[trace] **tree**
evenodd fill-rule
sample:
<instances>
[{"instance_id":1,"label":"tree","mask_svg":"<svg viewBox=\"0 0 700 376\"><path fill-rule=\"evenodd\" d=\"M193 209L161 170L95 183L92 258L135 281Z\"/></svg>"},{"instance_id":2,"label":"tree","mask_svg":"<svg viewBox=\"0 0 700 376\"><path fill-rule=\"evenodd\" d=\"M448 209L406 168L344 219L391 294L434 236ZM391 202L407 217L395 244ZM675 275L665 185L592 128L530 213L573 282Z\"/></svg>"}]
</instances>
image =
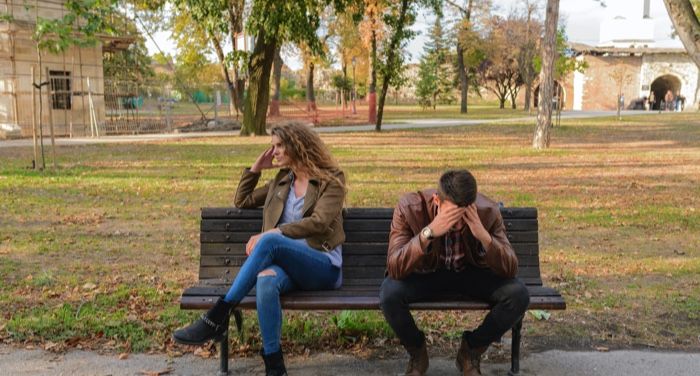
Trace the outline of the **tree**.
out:
<instances>
[{"instance_id":1,"label":"tree","mask_svg":"<svg viewBox=\"0 0 700 376\"><path fill-rule=\"evenodd\" d=\"M136 40L126 50L115 52L105 53L103 60L103 69L105 78L114 80L143 82L148 79L154 77L155 73L151 66L152 59L149 57L144 38L140 34L134 22L120 14L115 17L119 19L118 23L126 26L124 31L126 34L136 36Z\"/></svg>"},{"instance_id":2,"label":"tree","mask_svg":"<svg viewBox=\"0 0 700 376\"><path fill-rule=\"evenodd\" d=\"M419 78L416 84L416 95L419 104L424 109L431 107L435 108L435 103L433 100L433 95L437 92L438 82L437 74L438 67L435 56L426 53L421 59L419 66Z\"/></svg>"},{"instance_id":3,"label":"tree","mask_svg":"<svg viewBox=\"0 0 700 376\"><path fill-rule=\"evenodd\" d=\"M359 23L359 28L363 43L366 49L369 50L369 65L368 102L368 121L372 124L377 123L377 100L376 95L377 77L378 61L377 57L378 41L382 41L385 34L384 24L381 18L386 4L381 0L364 0L364 19Z\"/></svg>"},{"instance_id":4,"label":"tree","mask_svg":"<svg viewBox=\"0 0 700 376\"><path fill-rule=\"evenodd\" d=\"M609 75L615 84L617 89L616 105L617 111L618 120L621 120L621 111L623 104L623 90L624 84L628 82L632 79L632 75L627 65L623 61L619 60L615 63L615 67Z\"/></svg>"},{"instance_id":5,"label":"tree","mask_svg":"<svg viewBox=\"0 0 700 376\"><path fill-rule=\"evenodd\" d=\"M416 14L416 8L420 5L432 6L433 9L439 9L439 1L435 0L397 0L390 3L386 8L383 19L389 35L388 39L383 40L382 47L383 57L377 59L378 72L381 80L381 87L377 115L377 121L375 127L375 131L381 131L381 127L383 115L383 109L390 84L394 78L402 68L402 60L401 53L404 49L405 45L416 33L408 28L414 23Z\"/></svg>"},{"instance_id":6,"label":"tree","mask_svg":"<svg viewBox=\"0 0 700 376\"><path fill-rule=\"evenodd\" d=\"M664 0L664 2L675 29L687 52L690 57L700 69L700 23L698 20L698 12L700 9L700 1L696 0ZM700 103L700 77L699 75L696 93L696 102Z\"/></svg>"},{"instance_id":7,"label":"tree","mask_svg":"<svg viewBox=\"0 0 700 376\"><path fill-rule=\"evenodd\" d=\"M245 0L172 0L178 11L174 16L175 34L179 49L201 50L208 45L215 54L221 69L221 74L232 100L229 103L229 111L232 116L235 111L237 116L242 106L242 99L244 82L240 76L240 66L246 54L237 47L237 35L242 32L242 23ZM224 47L225 41L230 41L232 48L232 52L227 54Z\"/></svg>"},{"instance_id":8,"label":"tree","mask_svg":"<svg viewBox=\"0 0 700 376\"><path fill-rule=\"evenodd\" d=\"M40 82L42 75L42 53L48 52L54 54L62 53L72 46L84 47L98 44L98 35L102 33L114 35L114 27L107 21L116 8L116 0L67 0L64 5L67 11L61 18L49 19L37 16L35 28L32 33L32 38L36 43ZM39 90L39 114L40 146L42 157L41 169L45 168L45 161L43 144L42 105L42 88L44 84L32 82L33 86ZM57 168L56 153L56 148L53 129L51 125L52 158L54 168ZM39 169L39 163L35 159L34 166ZM8 22L11 18L2 17ZM29 11L29 6L25 9Z\"/></svg>"},{"instance_id":9,"label":"tree","mask_svg":"<svg viewBox=\"0 0 700 376\"><path fill-rule=\"evenodd\" d=\"M537 74L534 64L534 61L539 49L539 44L538 42L541 29L540 24L533 19L533 14L537 9L537 4L529 0L524 1L526 15L525 20L525 27L522 44L519 50L518 57L518 64L522 80L525 87L525 95L524 110L530 112L532 92L532 86Z\"/></svg>"},{"instance_id":10,"label":"tree","mask_svg":"<svg viewBox=\"0 0 700 376\"><path fill-rule=\"evenodd\" d=\"M442 29L442 17L438 14L434 24L429 33L429 39L426 43L424 49L424 54L421 59L419 73L419 80L416 86L416 94L421 104L424 108L429 106L435 109L438 103L445 104L454 101L452 94L453 84L449 52L447 47L448 43Z\"/></svg>"},{"instance_id":11,"label":"tree","mask_svg":"<svg viewBox=\"0 0 700 376\"><path fill-rule=\"evenodd\" d=\"M341 0L313 0L286 2L280 2L273 0L254 0L251 5L250 15L246 28L250 33L255 35L254 49L248 58L248 94L245 99L244 114L244 119L240 135L261 135L266 134L266 118L269 99L270 72L277 46L285 42L304 43L315 53L323 54L322 46L316 34L320 21L319 11L332 3L336 12L342 12L347 1Z\"/></svg>"},{"instance_id":12,"label":"tree","mask_svg":"<svg viewBox=\"0 0 700 376\"><path fill-rule=\"evenodd\" d=\"M510 97L512 104L512 108L515 108L515 100L522 82L517 58L517 33L518 35L517 21L504 19L498 16L493 16L490 21L490 26L488 34L486 38L487 50L486 59L479 69L483 83L488 90L495 94L499 101L499 108L504 109L506 100Z\"/></svg>"},{"instance_id":13,"label":"tree","mask_svg":"<svg viewBox=\"0 0 700 376\"><path fill-rule=\"evenodd\" d=\"M547 0L546 13L542 53L542 70L540 74L540 104L538 108L537 123L533 139L533 148L540 149L548 148L550 143L550 135L552 108L550 104L553 96L554 76L554 63L556 56L556 50L557 28L559 8L559 0Z\"/></svg>"},{"instance_id":14,"label":"tree","mask_svg":"<svg viewBox=\"0 0 700 376\"><path fill-rule=\"evenodd\" d=\"M343 109L347 109L347 104L352 94L352 81L348 76L348 69L352 70L355 63L355 76L358 72L358 68L364 67L367 61L368 52L363 45L360 32L358 25L361 20L363 15L362 2L348 4L343 14L339 14L334 23L331 24L332 40L338 55L343 77L346 81L351 83L350 87L341 90L341 100ZM365 69L360 70L365 71Z\"/></svg>"},{"instance_id":15,"label":"tree","mask_svg":"<svg viewBox=\"0 0 700 376\"><path fill-rule=\"evenodd\" d=\"M274 92L272 102L270 103L269 114L271 116L280 116L280 106L279 102L281 98L281 83L282 67L284 63L281 54L281 47L278 47L275 54L273 65L273 74Z\"/></svg>"},{"instance_id":16,"label":"tree","mask_svg":"<svg viewBox=\"0 0 700 376\"><path fill-rule=\"evenodd\" d=\"M475 36L472 32L471 17L473 0L467 0L466 6L461 6L450 0L446 2L457 9L462 15L462 19L457 23L456 60L456 68L459 76L460 96L460 113L467 113L467 99L469 82L468 79L468 68L465 64L465 56L468 52L469 41Z\"/></svg>"}]
</instances>

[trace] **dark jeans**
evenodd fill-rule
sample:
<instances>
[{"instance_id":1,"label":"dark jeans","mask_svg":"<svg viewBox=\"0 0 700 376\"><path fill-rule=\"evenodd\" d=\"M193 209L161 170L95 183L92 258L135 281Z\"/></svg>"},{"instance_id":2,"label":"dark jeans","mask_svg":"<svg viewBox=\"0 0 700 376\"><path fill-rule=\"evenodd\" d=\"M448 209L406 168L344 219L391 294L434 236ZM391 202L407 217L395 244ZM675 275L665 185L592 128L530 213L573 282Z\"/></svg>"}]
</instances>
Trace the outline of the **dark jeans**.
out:
<instances>
[{"instance_id":1,"label":"dark jeans","mask_svg":"<svg viewBox=\"0 0 700 376\"><path fill-rule=\"evenodd\" d=\"M386 277L382 284L380 294L380 305L386 319L405 347L420 347L424 340L423 334L417 327L409 309L409 303L428 301L438 293L459 293L488 302L492 307L480 326L472 332L466 331L464 337L471 348L486 346L497 340L521 318L529 305L529 294L527 289L519 279L507 279L497 276L491 270L468 266L466 270L459 272L440 270L426 274L412 274L402 280L396 280Z\"/></svg>"}]
</instances>

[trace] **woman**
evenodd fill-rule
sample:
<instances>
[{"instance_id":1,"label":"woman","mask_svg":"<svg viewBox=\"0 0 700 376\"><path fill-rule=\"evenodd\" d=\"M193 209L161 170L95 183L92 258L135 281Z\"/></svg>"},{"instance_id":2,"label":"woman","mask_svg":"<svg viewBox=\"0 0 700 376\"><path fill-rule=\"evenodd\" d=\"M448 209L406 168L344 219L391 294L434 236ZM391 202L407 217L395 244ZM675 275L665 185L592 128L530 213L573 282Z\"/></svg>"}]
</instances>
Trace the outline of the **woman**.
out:
<instances>
[{"instance_id":1,"label":"woman","mask_svg":"<svg viewBox=\"0 0 700 376\"><path fill-rule=\"evenodd\" d=\"M185 344L201 344L212 339L220 339L227 329L231 311L255 285L257 310L263 342L262 354L267 375L285 375L286 371L280 345L282 314L279 296L291 290L317 290L338 288L342 281L342 243L345 239L342 220L342 209L346 193L343 173L318 135L306 126L293 123L272 128L271 147L264 151L250 168L244 170L235 197L235 205L240 208L263 207L263 232L250 238L246 246L247 258L224 298L217 301L214 307L193 324L174 333L175 341ZM260 188L255 188L263 170L281 167L275 178Z\"/></svg>"}]
</instances>

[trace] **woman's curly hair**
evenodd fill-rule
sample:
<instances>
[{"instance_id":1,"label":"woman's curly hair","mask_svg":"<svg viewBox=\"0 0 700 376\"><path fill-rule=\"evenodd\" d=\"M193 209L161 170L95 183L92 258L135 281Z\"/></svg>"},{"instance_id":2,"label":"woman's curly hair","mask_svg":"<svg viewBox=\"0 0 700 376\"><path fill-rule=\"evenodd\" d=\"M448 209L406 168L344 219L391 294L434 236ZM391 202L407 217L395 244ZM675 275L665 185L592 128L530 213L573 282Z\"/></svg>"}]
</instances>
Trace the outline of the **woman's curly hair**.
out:
<instances>
[{"instance_id":1,"label":"woman's curly hair","mask_svg":"<svg viewBox=\"0 0 700 376\"><path fill-rule=\"evenodd\" d=\"M291 170L301 171L305 172L309 177L317 177L322 180L331 181L337 181L341 186L345 186L336 176L336 172L339 171L339 166L324 143L316 132L306 125L296 122L288 123L274 126L271 130L271 135L277 136L281 141L285 147L286 154L289 156Z\"/></svg>"}]
</instances>

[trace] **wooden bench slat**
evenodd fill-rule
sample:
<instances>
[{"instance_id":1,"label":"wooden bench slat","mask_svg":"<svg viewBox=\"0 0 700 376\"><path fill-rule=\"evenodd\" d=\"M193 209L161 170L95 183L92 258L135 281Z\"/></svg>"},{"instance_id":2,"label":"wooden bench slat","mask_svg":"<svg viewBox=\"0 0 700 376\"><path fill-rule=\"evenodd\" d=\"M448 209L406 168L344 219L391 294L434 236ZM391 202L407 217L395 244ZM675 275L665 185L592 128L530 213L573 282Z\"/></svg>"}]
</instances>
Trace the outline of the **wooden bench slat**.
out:
<instances>
[{"instance_id":1,"label":"wooden bench slat","mask_svg":"<svg viewBox=\"0 0 700 376\"><path fill-rule=\"evenodd\" d=\"M351 296L349 297L335 297L331 298L315 297L281 297L282 308L290 310L379 310L379 296ZM486 310L491 307L488 303L481 301L463 301L456 300L452 301L419 302L411 304L410 309L427 310ZM182 296L181 303L181 309L209 309L220 296L215 296ZM560 297L537 297L531 297L529 309L542 309L559 310L567 308L564 299ZM255 309L255 297L245 297L237 307L241 309Z\"/></svg>"},{"instance_id":2,"label":"wooden bench slat","mask_svg":"<svg viewBox=\"0 0 700 376\"><path fill-rule=\"evenodd\" d=\"M207 232L246 231L248 232L261 231L262 227L262 220L254 220L243 218L231 218L227 219L208 219L201 222L200 229ZM360 219L346 220L344 223L344 230L348 233L359 231L382 231L390 228L391 219L384 218L384 219L373 218L371 219ZM505 219L504 222L507 231L538 231L538 224L537 220L531 219Z\"/></svg>"},{"instance_id":3,"label":"wooden bench slat","mask_svg":"<svg viewBox=\"0 0 700 376\"><path fill-rule=\"evenodd\" d=\"M366 242L351 242L343 244L343 254L347 259L358 255L386 255L388 244L381 242L370 243ZM225 255L245 255L245 243L203 243L200 247L202 256ZM511 243L519 258L523 256L537 256L539 252L537 243Z\"/></svg>"},{"instance_id":4,"label":"wooden bench slat","mask_svg":"<svg viewBox=\"0 0 700 376\"><path fill-rule=\"evenodd\" d=\"M246 243L250 237L259 233L257 232L200 232L200 243ZM389 238L388 232L378 232L368 231L366 232L358 232L347 234L348 238L357 239L361 239L366 242L388 242ZM522 232L510 232L506 235L511 243L538 243L538 235L537 231L524 231Z\"/></svg>"},{"instance_id":5,"label":"wooden bench slat","mask_svg":"<svg viewBox=\"0 0 700 376\"><path fill-rule=\"evenodd\" d=\"M242 266L246 258L244 251L223 255L209 255L203 254L200 258L200 266ZM386 255L380 255L376 254L366 255L348 254L344 252L343 263L343 267L350 266L378 266L384 268L386 264ZM529 267L539 265L539 259L537 255L519 255L518 254L519 267Z\"/></svg>"},{"instance_id":6,"label":"wooden bench slat","mask_svg":"<svg viewBox=\"0 0 700 376\"><path fill-rule=\"evenodd\" d=\"M379 285L368 285L366 286L344 286L337 290L300 291L295 291L288 294L295 296L323 296L327 297L338 296L379 296ZM184 296L213 296L215 295L222 296L226 294L230 285L198 285L187 288L183 293ZM531 296L536 296L540 297L549 296L560 297L560 293L551 288L540 286L528 286L528 290ZM451 296L453 300L460 295L453 294L446 294L442 296ZM254 296L254 291L247 295Z\"/></svg>"},{"instance_id":7,"label":"wooden bench slat","mask_svg":"<svg viewBox=\"0 0 700 376\"><path fill-rule=\"evenodd\" d=\"M248 218L254 219L262 216L260 209L242 209L226 207L227 208L217 208L209 207L201 209L201 219L208 219ZM393 208L347 208L344 210L346 217L355 218L391 218L393 214ZM517 208L508 207L500 209L503 219L510 218L516 219L519 218L537 218L537 209L530 207Z\"/></svg>"}]
</instances>

